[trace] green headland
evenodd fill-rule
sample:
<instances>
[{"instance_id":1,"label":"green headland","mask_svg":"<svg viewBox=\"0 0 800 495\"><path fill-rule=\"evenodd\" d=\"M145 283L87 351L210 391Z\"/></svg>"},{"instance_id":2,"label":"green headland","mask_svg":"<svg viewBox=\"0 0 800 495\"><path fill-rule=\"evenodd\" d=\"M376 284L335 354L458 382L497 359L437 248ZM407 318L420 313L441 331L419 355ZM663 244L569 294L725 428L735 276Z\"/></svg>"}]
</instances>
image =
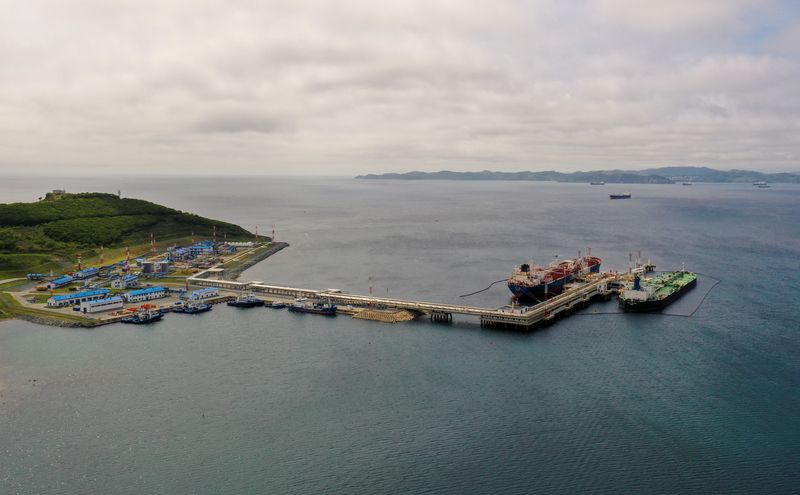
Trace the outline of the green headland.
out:
<instances>
[{"instance_id":1,"label":"green headland","mask_svg":"<svg viewBox=\"0 0 800 495\"><path fill-rule=\"evenodd\" d=\"M123 198L113 194L97 193L64 194L51 192L37 202L0 204L0 279L24 276L28 273L48 273L51 269L57 272L74 265L79 253L85 263L98 259L100 246L104 246L104 258L111 261L123 258L126 246L134 256L149 250L151 232L160 246L170 245L174 242L188 241L193 235L199 238L211 238L214 229L219 240L226 235L228 240L252 240L254 235L237 225L203 217L139 199Z\"/></svg>"}]
</instances>

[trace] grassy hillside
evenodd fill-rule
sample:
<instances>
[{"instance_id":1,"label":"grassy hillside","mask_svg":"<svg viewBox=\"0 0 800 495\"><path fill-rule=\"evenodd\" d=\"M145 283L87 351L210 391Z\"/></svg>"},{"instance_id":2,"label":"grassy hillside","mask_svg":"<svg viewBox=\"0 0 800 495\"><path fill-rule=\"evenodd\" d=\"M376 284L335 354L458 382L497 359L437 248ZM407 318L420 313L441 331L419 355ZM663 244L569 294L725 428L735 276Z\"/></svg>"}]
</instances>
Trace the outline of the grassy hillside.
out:
<instances>
[{"instance_id":1,"label":"grassy hillside","mask_svg":"<svg viewBox=\"0 0 800 495\"><path fill-rule=\"evenodd\" d=\"M76 253L80 252L85 259L95 255L101 244L108 248L146 244L152 231L158 241L184 239L194 234L199 238L210 238L215 225L219 239L226 233L229 240L252 239L252 234L239 226L190 214L146 201L101 193L80 193L51 197L32 203L0 204L0 277L22 274L32 271L40 272L70 265Z\"/></svg>"}]
</instances>

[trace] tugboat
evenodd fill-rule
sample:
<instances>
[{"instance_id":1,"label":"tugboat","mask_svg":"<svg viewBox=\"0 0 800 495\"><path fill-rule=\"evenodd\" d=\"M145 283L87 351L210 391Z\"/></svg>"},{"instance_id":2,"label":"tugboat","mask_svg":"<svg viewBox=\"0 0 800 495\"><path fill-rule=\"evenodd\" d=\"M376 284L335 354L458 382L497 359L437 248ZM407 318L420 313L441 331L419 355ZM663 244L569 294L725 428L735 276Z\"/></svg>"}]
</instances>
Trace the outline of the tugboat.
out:
<instances>
[{"instance_id":1,"label":"tugboat","mask_svg":"<svg viewBox=\"0 0 800 495\"><path fill-rule=\"evenodd\" d=\"M264 306L265 302L262 300L257 298L251 294L242 294L237 297L236 300L227 302L227 306L241 307L248 308L260 306Z\"/></svg>"},{"instance_id":2,"label":"tugboat","mask_svg":"<svg viewBox=\"0 0 800 495\"><path fill-rule=\"evenodd\" d=\"M632 286L624 290L619 297L619 304L621 309L626 312L646 312L660 310L676 300L696 285L697 275L691 272L682 270L663 273L650 280L643 281L639 275L635 275Z\"/></svg>"},{"instance_id":3,"label":"tugboat","mask_svg":"<svg viewBox=\"0 0 800 495\"><path fill-rule=\"evenodd\" d=\"M530 298L541 300L562 292L564 285L572 281L579 275L587 273L599 273L602 259L589 255L573 260L556 260L546 267L528 264L523 264L515 268L507 282L509 290L518 298Z\"/></svg>"},{"instance_id":4,"label":"tugboat","mask_svg":"<svg viewBox=\"0 0 800 495\"><path fill-rule=\"evenodd\" d=\"M337 311L337 307L329 302L326 304L318 301L314 301L304 298L296 299L288 308L289 311L293 312L317 314L327 316L335 316Z\"/></svg>"},{"instance_id":5,"label":"tugboat","mask_svg":"<svg viewBox=\"0 0 800 495\"><path fill-rule=\"evenodd\" d=\"M180 308L174 311L186 314L196 314L206 312L212 310L212 305L207 303L197 303L191 302Z\"/></svg>"},{"instance_id":6,"label":"tugboat","mask_svg":"<svg viewBox=\"0 0 800 495\"><path fill-rule=\"evenodd\" d=\"M121 320L122 323L133 324L142 324L151 323L162 319L164 315L162 311L150 305L144 305L139 308L134 308L135 313Z\"/></svg>"},{"instance_id":7,"label":"tugboat","mask_svg":"<svg viewBox=\"0 0 800 495\"><path fill-rule=\"evenodd\" d=\"M614 194L610 194L610 199L629 199L631 198L631 194L630 192L626 192L624 193Z\"/></svg>"}]
</instances>

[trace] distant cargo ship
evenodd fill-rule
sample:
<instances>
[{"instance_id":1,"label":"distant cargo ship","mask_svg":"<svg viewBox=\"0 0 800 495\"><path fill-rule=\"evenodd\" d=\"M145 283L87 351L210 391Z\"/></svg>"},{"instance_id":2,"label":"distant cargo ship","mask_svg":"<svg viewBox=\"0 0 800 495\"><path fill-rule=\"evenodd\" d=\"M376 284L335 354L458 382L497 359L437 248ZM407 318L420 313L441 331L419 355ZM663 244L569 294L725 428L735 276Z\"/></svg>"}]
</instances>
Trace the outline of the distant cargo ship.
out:
<instances>
[{"instance_id":1,"label":"distant cargo ship","mask_svg":"<svg viewBox=\"0 0 800 495\"><path fill-rule=\"evenodd\" d=\"M629 192L625 192L627 193L613 194L610 195L610 199L630 199L631 197L631 193Z\"/></svg>"},{"instance_id":2,"label":"distant cargo ship","mask_svg":"<svg viewBox=\"0 0 800 495\"><path fill-rule=\"evenodd\" d=\"M507 282L509 290L518 298L526 298L543 299L549 295L558 294L563 290L564 285L575 279L578 275L586 273L599 273L602 259L589 255L575 260L556 260L546 267L542 267L537 265L523 264L515 268Z\"/></svg>"},{"instance_id":3,"label":"distant cargo ship","mask_svg":"<svg viewBox=\"0 0 800 495\"><path fill-rule=\"evenodd\" d=\"M660 310L667 306L696 285L697 275L691 272L682 270L671 272L666 272L659 275L650 280L643 281L637 274L634 278L633 285L622 292L619 297L619 305L625 312L646 312Z\"/></svg>"}]
</instances>

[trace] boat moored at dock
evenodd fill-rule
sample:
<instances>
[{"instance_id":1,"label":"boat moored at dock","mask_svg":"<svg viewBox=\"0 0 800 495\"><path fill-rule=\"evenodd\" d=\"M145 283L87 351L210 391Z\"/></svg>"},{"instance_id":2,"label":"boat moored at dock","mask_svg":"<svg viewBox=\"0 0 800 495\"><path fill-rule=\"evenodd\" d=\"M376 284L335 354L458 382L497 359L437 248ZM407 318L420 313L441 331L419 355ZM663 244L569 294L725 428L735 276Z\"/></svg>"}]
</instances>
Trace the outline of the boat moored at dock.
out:
<instances>
[{"instance_id":1,"label":"boat moored at dock","mask_svg":"<svg viewBox=\"0 0 800 495\"><path fill-rule=\"evenodd\" d=\"M161 320L165 314L161 310L148 305L147 307L136 308L132 315L122 319L121 322L128 324L145 324L155 322Z\"/></svg>"},{"instance_id":2,"label":"boat moored at dock","mask_svg":"<svg viewBox=\"0 0 800 495\"><path fill-rule=\"evenodd\" d=\"M572 281L578 276L582 274L599 272L602 259L590 255L573 260L556 260L546 267L529 264L523 264L515 268L507 282L509 290L518 298L531 298L539 300L545 299L550 295L558 294L562 292L564 285Z\"/></svg>"},{"instance_id":3,"label":"boat moored at dock","mask_svg":"<svg viewBox=\"0 0 800 495\"><path fill-rule=\"evenodd\" d=\"M196 314L206 312L211 310L213 306L207 303L197 303L191 302L183 306L176 308L173 312L179 313L190 314Z\"/></svg>"},{"instance_id":4,"label":"boat moored at dock","mask_svg":"<svg viewBox=\"0 0 800 495\"><path fill-rule=\"evenodd\" d=\"M645 312L656 311L664 308L679 298L686 292L696 285L697 275L691 272L681 270L672 272L665 272L651 279L644 279L638 274L634 276L634 280L631 286L624 289L619 296L619 302L620 308L627 312Z\"/></svg>"},{"instance_id":5,"label":"boat moored at dock","mask_svg":"<svg viewBox=\"0 0 800 495\"><path fill-rule=\"evenodd\" d=\"M305 298L301 298L294 301L287 309L292 312L317 314L327 316L335 316L337 312L337 307L329 302L325 303Z\"/></svg>"},{"instance_id":6,"label":"boat moored at dock","mask_svg":"<svg viewBox=\"0 0 800 495\"><path fill-rule=\"evenodd\" d=\"M241 307L248 308L253 307L264 306L265 303L264 300L257 298L251 294L244 294L239 296L233 301L226 302L228 306Z\"/></svg>"}]
</instances>

